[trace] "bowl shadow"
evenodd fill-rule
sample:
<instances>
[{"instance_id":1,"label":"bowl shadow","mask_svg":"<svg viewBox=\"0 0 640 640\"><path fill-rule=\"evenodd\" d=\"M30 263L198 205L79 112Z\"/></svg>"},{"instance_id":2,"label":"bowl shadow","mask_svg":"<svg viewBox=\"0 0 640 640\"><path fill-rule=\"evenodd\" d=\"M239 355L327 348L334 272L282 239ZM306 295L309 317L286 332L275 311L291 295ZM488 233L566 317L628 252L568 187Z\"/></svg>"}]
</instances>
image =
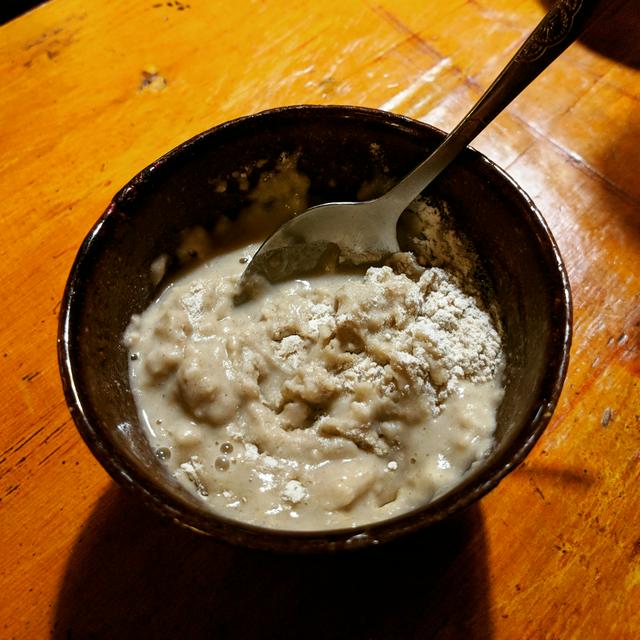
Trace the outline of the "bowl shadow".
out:
<instances>
[{"instance_id":1,"label":"bowl shadow","mask_svg":"<svg viewBox=\"0 0 640 640\"><path fill-rule=\"evenodd\" d=\"M333 555L279 555L229 546L179 527L144 507L121 488L112 486L103 494L85 524L72 550L57 600L52 639L93 638L273 638L348 638L352 640L386 638L487 638L492 636L484 527L481 508L476 504L451 519L401 540L380 547Z\"/></svg>"}]
</instances>

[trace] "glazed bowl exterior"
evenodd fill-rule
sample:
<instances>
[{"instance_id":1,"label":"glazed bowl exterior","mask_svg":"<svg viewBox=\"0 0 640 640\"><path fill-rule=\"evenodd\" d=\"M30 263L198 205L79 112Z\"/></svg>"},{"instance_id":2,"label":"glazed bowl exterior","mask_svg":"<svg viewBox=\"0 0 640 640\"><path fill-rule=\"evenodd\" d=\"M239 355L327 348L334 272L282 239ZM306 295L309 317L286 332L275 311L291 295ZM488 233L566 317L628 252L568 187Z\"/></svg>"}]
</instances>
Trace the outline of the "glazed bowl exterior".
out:
<instances>
[{"instance_id":1,"label":"glazed bowl exterior","mask_svg":"<svg viewBox=\"0 0 640 640\"><path fill-rule=\"evenodd\" d=\"M558 399L567 368L571 335L571 298L567 275L555 242L540 212L513 180L482 154L469 148L429 187L428 194L448 203L459 227L474 243L493 288L501 314L507 362L504 399L498 412L496 444L490 455L449 492L423 507L389 520L345 530L299 532L254 527L213 513L173 478L152 451L139 420L128 380L128 354L121 338L133 313L141 313L158 294L149 277L151 263L161 254L175 255L181 231L196 224L211 229L222 214L232 219L247 202L246 191L229 187L223 192L214 185L242 171L255 183L261 170L275 164L284 152L297 159L297 169L310 178L309 203L355 200L361 185L383 174L399 180L444 138L443 132L423 123L382 111L346 106L299 106L271 110L222 124L185 142L143 170L117 193L80 247L68 279L61 308L58 343L59 364L66 399L77 428L94 455L115 480L139 496L146 503L183 526L232 543L281 551L326 551L378 544L438 522L464 509L498 484L526 456L547 425Z\"/></svg>"}]
</instances>

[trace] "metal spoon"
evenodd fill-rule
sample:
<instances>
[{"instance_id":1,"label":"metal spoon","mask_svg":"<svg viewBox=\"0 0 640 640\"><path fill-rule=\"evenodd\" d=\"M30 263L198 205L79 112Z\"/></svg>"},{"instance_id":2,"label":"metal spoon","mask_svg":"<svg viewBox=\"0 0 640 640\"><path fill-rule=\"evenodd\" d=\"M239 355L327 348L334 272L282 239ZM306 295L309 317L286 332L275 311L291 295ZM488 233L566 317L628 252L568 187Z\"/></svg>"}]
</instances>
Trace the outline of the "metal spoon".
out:
<instances>
[{"instance_id":1,"label":"metal spoon","mask_svg":"<svg viewBox=\"0 0 640 640\"><path fill-rule=\"evenodd\" d=\"M405 209L507 105L580 35L599 5L606 5L606 0L559 0L553 6L480 99L430 156L383 196L370 201L329 203L315 206L286 222L263 243L243 273L238 301L244 299L256 274L274 282L316 269L326 262L375 263L400 250L395 229L399 218Z\"/></svg>"}]
</instances>

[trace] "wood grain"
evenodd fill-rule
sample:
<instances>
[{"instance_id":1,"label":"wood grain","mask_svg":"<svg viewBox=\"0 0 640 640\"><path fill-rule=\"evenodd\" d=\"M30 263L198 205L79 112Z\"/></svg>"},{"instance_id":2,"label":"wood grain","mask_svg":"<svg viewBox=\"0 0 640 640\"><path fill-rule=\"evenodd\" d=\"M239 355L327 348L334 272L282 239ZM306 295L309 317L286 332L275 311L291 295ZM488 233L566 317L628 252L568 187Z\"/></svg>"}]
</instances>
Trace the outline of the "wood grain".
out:
<instances>
[{"instance_id":1,"label":"wood grain","mask_svg":"<svg viewBox=\"0 0 640 640\"><path fill-rule=\"evenodd\" d=\"M535 200L555 234L568 267L575 302L575 335L568 379L552 423L528 460L477 506L453 522L383 550L336 559L285 559L224 547L161 522L116 488L82 443L67 413L58 378L55 346L57 314L66 277L80 242L115 191L142 167L183 140L224 120L270 107L299 103L337 103L384 107L449 129L476 99L546 10L536 0L357 0L233 2L207 1L54 0L0 28L0 197L0 280L4 305L0 362L2 424L0 431L0 638L248 637L399 638L631 638L640 637L640 180L640 63L635 2L620 3L603 38L585 38L596 50L577 42L480 137L475 146L505 167Z\"/></svg>"}]
</instances>

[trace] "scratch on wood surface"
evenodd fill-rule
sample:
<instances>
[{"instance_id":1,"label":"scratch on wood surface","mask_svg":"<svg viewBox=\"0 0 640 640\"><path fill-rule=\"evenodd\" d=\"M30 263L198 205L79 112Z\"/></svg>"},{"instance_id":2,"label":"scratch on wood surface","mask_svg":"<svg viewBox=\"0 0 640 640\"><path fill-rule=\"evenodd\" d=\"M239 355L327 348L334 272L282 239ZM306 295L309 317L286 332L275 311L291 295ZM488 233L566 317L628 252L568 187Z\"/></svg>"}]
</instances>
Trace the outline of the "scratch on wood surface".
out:
<instances>
[{"instance_id":1,"label":"scratch on wood surface","mask_svg":"<svg viewBox=\"0 0 640 640\"><path fill-rule=\"evenodd\" d=\"M50 61L55 59L68 47L76 42L80 29L74 29L66 32L62 26L43 33L37 38L26 43L22 47L24 51L33 53L33 55L24 62L23 66L27 68L31 67L34 61L38 56L43 55Z\"/></svg>"},{"instance_id":2,"label":"scratch on wood surface","mask_svg":"<svg viewBox=\"0 0 640 640\"><path fill-rule=\"evenodd\" d=\"M74 245L71 246L57 253L52 256L52 259L56 260L68 252L76 250L78 248Z\"/></svg>"},{"instance_id":3,"label":"scratch on wood surface","mask_svg":"<svg viewBox=\"0 0 640 640\"><path fill-rule=\"evenodd\" d=\"M590 164L580 155L566 147L547 135L548 134L531 122L525 120L516 113L509 109L508 114L519 122L522 126L530 131L536 138L541 139L553 147L571 163L575 167L589 177L597 180L603 184L617 195L620 199L633 206L640 208L640 201L635 198L625 190L595 168ZM535 145L532 143L524 149L510 162L504 167L507 171Z\"/></svg>"},{"instance_id":4,"label":"scratch on wood surface","mask_svg":"<svg viewBox=\"0 0 640 640\"><path fill-rule=\"evenodd\" d=\"M534 491L542 500L545 504L549 504L546 499L545 495L544 494L532 476L529 475L528 480L529 484L533 487Z\"/></svg>"},{"instance_id":5,"label":"scratch on wood surface","mask_svg":"<svg viewBox=\"0 0 640 640\"><path fill-rule=\"evenodd\" d=\"M25 439L17 443L5 451L5 453L12 451L15 453L21 449L40 433L44 430L45 426L42 426Z\"/></svg>"},{"instance_id":6,"label":"scratch on wood surface","mask_svg":"<svg viewBox=\"0 0 640 640\"><path fill-rule=\"evenodd\" d=\"M43 444L46 444L50 439L58 434L64 427L68 422L68 419L55 429L43 440Z\"/></svg>"},{"instance_id":7,"label":"scratch on wood surface","mask_svg":"<svg viewBox=\"0 0 640 640\"><path fill-rule=\"evenodd\" d=\"M495 10L484 6L475 0L466 0L467 4L471 5L477 9L479 15L486 18L492 22L497 23L514 30L521 31L525 35L529 30L533 28L533 24L525 26L518 21L509 18L508 14L503 11Z\"/></svg>"},{"instance_id":8,"label":"scratch on wood surface","mask_svg":"<svg viewBox=\"0 0 640 640\"><path fill-rule=\"evenodd\" d=\"M63 31L63 27L58 27L47 31L43 32L40 36L24 44L23 47L24 50L29 50L34 47L46 41L50 36L55 36Z\"/></svg>"},{"instance_id":9,"label":"scratch on wood surface","mask_svg":"<svg viewBox=\"0 0 640 640\"><path fill-rule=\"evenodd\" d=\"M380 5L373 5L369 4L370 9L376 14L392 25L398 32L408 35L408 41L422 51L436 57L438 59L442 59L446 57L438 50L425 41L418 33L414 31L393 14Z\"/></svg>"},{"instance_id":10,"label":"scratch on wood surface","mask_svg":"<svg viewBox=\"0 0 640 640\"><path fill-rule=\"evenodd\" d=\"M14 484L16 485L10 485L7 489L5 493L4 497L8 497L10 494L14 493L18 489L20 485L18 484Z\"/></svg>"},{"instance_id":11,"label":"scratch on wood surface","mask_svg":"<svg viewBox=\"0 0 640 640\"><path fill-rule=\"evenodd\" d=\"M417 91L424 86L433 82L443 70L451 66L451 62L450 58L443 58L435 65L419 76L408 86L393 96L381 105L379 109L388 110L392 110L398 107L404 102L414 96Z\"/></svg>"},{"instance_id":12,"label":"scratch on wood surface","mask_svg":"<svg viewBox=\"0 0 640 640\"><path fill-rule=\"evenodd\" d=\"M40 442L34 446L31 450L19 458L17 462L13 463L12 460L19 452L36 438L40 434L46 429L46 425L37 429L27 437L20 440L17 443L10 447L2 454L3 456L0 462L4 463L6 462L14 464L10 466L3 465L0 471L0 478L4 477L11 471L26 461L29 455L39 447L45 446L50 440L61 432L65 425L69 423L69 418L50 433Z\"/></svg>"},{"instance_id":13,"label":"scratch on wood surface","mask_svg":"<svg viewBox=\"0 0 640 640\"><path fill-rule=\"evenodd\" d=\"M64 445L64 442L50 452L43 458L38 462L38 466L42 465L59 451Z\"/></svg>"}]
</instances>

